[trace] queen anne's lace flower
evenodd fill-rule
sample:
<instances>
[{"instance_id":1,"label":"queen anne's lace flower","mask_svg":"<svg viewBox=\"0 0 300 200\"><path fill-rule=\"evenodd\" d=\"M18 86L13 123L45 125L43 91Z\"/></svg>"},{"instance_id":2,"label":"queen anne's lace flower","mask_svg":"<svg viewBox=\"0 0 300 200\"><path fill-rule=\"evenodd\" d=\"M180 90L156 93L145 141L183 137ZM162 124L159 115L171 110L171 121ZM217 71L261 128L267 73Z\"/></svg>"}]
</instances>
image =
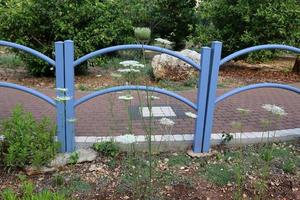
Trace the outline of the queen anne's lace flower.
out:
<instances>
[{"instance_id":1,"label":"queen anne's lace flower","mask_svg":"<svg viewBox=\"0 0 300 200\"><path fill-rule=\"evenodd\" d=\"M262 105L262 108L266 110L267 111L279 116L283 116L287 115L287 114L283 108L282 107L270 104L266 104Z\"/></svg>"},{"instance_id":2,"label":"queen anne's lace flower","mask_svg":"<svg viewBox=\"0 0 300 200\"><path fill-rule=\"evenodd\" d=\"M171 45L172 43L172 42L166 39L158 38L157 38L154 40L162 44L167 45Z\"/></svg>"},{"instance_id":3,"label":"queen anne's lace flower","mask_svg":"<svg viewBox=\"0 0 300 200\"><path fill-rule=\"evenodd\" d=\"M241 113L245 113L245 114L250 112L250 110L248 109L241 108L237 108L236 110Z\"/></svg>"},{"instance_id":4,"label":"queen anne's lace flower","mask_svg":"<svg viewBox=\"0 0 300 200\"><path fill-rule=\"evenodd\" d=\"M151 101L152 100L156 100L161 99L159 97L155 96L150 96Z\"/></svg>"},{"instance_id":5,"label":"queen anne's lace flower","mask_svg":"<svg viewBox=\"0 0 300 200\"><path fill-rule=\"evenodd\" d=\"M123 77L122 76L122 75L117 73L111 73L111 76L117 78Z\"/></svg>"},{"instance_id":6,"label":"queen anne's lace flower","mask_svg":"<svg viewBox=\"0 0 300 200\"><path fill-rule=\"evenodd\" d=\"M128 101L134 99L134 97L130 95L122 95L124 96L120 96L117 98L121 100Z\"/></svg>"},{"instance_id":7,"label":"queen anne's lace flower","mask_svg":"<svg viewBox=\"0 0 300 200\"><path fill-rule=\"evenodd\" d=\"M120 64L126 67L133 67L140 68L144 68L144 65L138 62L139 61L131 60L126 60L128 61L124 61L120 62Z\"/></svg>"},{"instance_id":8,"label":"queen anne's lace flower","mask_svg":"<svg viewBox=\"0 0 300 200\"><path fill-rule=\"evenodd\" d=\"M185 112L185 115L191 118L192 118L196 119L197 117L197 115L191 112Z\"/></svg>"},{"instance_id":9,"label":"queen anne's lace flower","mask_svg":"<svg viewBox=\"0 0 300 200\"><path fill-rule=\"evenodd\" d=\"M117 71L121 73L126 73L135 72L136 73L141 71L136 69L126 68L128 69L118 69Z\"/></svg>"},{"instance_id":10,"label":"queen anne's lace flower","mask_svg":"<svg viewBox=\"0 0 300 200\"><path fill-rule=\"evenodd\" d=\"M172 126L176 123L174 121L168 118L161 118L159 122L160 122L160 124L167 126Z\"/></svg>"}]
</instances>

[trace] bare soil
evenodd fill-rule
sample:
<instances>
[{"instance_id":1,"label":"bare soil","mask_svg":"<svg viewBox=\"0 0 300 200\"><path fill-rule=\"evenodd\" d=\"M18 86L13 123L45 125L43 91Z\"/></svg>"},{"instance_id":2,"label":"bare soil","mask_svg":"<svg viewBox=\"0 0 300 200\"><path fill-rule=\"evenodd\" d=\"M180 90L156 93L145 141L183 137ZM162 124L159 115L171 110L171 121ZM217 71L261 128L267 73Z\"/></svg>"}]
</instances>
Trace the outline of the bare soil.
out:
<instances>
[{"instance_id":1,"label":"bare soil","mask_svg":"<svg viewBox=\"0 0 300 200\"><path fill-rule=\"evenodd\" d=\"M219 88L231 88L262 82L268 82L292 84L300 81L300 74L291 72L291 70L295 60L294 58L277 58L276 60L258 64L250 64L243 61L231 62L221 67L218 84ZM0 81L10 82L27 86L27 87L40 88L55 88L54 77L35 77L28 75L23 67L19 67L16 69L7 68L4 66L0 66ZM89 74L84 76L76 76L75 85L78 90L95 90L111 86L119 85L125 83L121 83L110 75L114 71L110 69L104 69L100 67L91 67L89 70ZM160 86L159 82L152 80L148 77L144 76L140 83L155 86ZM194 88L194 85L189 87L183 87L186 89ZM174 86L174 90L178 90L178 88ZM176 83L176 85L180 85L182 83Z\"/></svg>"}]
</instances>

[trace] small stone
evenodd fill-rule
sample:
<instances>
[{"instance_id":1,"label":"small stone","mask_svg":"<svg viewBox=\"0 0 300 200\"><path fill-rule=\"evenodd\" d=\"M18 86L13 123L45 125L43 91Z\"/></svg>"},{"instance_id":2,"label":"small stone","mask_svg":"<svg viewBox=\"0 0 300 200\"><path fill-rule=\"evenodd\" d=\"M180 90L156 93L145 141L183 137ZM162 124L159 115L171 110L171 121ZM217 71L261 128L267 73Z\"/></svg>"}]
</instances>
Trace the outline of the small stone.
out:
<instances>
[{"instance_id":1,"label":"small stone","mask_svg":"<svg viewBox=\"0 0 300 200\"><path fill-rule=\"evenodd\" d=\"M209 157L217 154L217 153L216 151L212 151L207 153L194 153L193 150L191 150L191 149L187 151L187 153L190 157L194 158L198 158Z\"/></svg>"},{"instance_id":2,"label":"small stone","mask_svg":"<svg viewBox=\"0 0 300 200\"><path fill-rule=\"evenodd\" d=\"M75 151L77 153L79 158L78 157L77 163L88 162L90 162L96 159L97 155L98 155L97 152L92 149L79 149ZM69 164L69 161L72 153L61 153L57 155L55 159L51 161L50 166L53 167L61 167L66 165Z\"/></svg>"},{"instance_id":3,"label":"small stone","mask_svg":"<svg viewBox=\"0 0 300 200\"><path fill-rule=\"evenodd\" d=\"M50 173L56 171L56 169L52 167L41 167L39 168L31 166L29 166L25 168L26 174L30 176L33 175L48 173Z\"/></svg>"}]
</instances>

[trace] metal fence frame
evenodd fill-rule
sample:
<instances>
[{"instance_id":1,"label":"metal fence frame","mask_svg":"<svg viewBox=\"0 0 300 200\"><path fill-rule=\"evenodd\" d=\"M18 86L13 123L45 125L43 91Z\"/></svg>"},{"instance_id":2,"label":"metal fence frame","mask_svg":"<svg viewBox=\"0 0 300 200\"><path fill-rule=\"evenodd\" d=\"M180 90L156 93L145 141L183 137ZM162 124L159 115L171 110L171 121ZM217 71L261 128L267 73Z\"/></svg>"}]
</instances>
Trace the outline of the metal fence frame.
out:
<instances>
[{"instance_id":1,"label":"metal fence frame","mask_svg":"<svg viewBox=\"0 0 300 200\"><path fill-rule=\"evenodd\" d=\"M191 107L197 112L193 145L193 151L197 153L202 152L208 152L210 148L210 142L213 125L213 120L215 108L218 103L232 96L245 91L260 88L277 88L291 91L300 94L300 89L288 85L272 83L260 83L234 89L218 97L216 95L219 69L221 65L237 57L254 51L270 49L280 49L300 53L300 49L295 47L283 45L261 45L248 48L238 51L222 59L221 60L222 47L222 43L217 41L213 42L211 47L205 47L201 48L201 62L199 65L189 58L179 53L160 47L145 45L119 45L98 50L90 53L74 61L74 42L70 40L55 42L55 60L33 49L14 43L0 40L0 46L5 46L17 49L28 53L41 59L55 67L56 81L56 100L35 90L16 84L4 82L0 82L0 87L11 88L25 92L35 96L45 101L56 108L57 137L61 145L60 152L71 152L75 150L75 127L76 117L75 110L77 106L93 98L109 93L126 90L137 90L157 92L174 98ZM91 58L120 50L126 50L130 49L149 50L167 54L175 57L185 62L199 71L197 98L196 104L182 96L170 91L161 88L136 85L111 87L111 88L99 90L78 99L74 98L75 94L74 85L74 71L75 67Z\"/></svg>"}]
</instances>

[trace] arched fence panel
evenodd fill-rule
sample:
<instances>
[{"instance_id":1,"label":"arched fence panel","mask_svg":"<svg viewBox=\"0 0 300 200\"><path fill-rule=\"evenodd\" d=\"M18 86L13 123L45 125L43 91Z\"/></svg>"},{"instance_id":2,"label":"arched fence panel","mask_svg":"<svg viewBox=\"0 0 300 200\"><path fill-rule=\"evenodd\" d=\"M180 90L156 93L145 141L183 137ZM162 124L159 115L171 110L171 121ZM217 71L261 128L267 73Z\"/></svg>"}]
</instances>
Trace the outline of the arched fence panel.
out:
<instances>
[{"instance_id":1,"label":"arched fence panel","mask_svg":"<svg viewBox=\"0 0 300 200\"><path fill-rule=\"evenodd\" d=\"M131 85L133 86L120 86L112 87L110 88L97 91L83 97L75 101L74 107L75 106L76 107L81 104L93 98L103 95L115 92L123 91L127 90L146 91L155 92L169 96L174 98L180 101L197 111L197 105L184 97L173 92L163 89L155 87L143 86Z\"/></svg>"},{"instance_id":2,"label":"arched fence panel","mask_svg":"<svg viewBox=\"0 0 300 200\"><path fill-rule=\"evenodd\" d=\"M18 44L6 41L0 40L0 46L3 46L19 50L34 56L42 60L55 67L56 73L56 88L64 88L64 73L61 73L64 71L64 67L63 60L64 62L63 47L63 43L58 41L55 45L55 60L54 60L43 54L35 50L25 46ZM4 82L0 82L0 87L15 89L32 95L37 97L45 101L56 108L57 136L58 140L61 144L61 151L64 152L65 150L65 121L64 113L65 107L63 101L56 101L48 96L36 90L27 87L12 83ZM61 93L60 91L57 91L57 99L63 99Z\"/></svg>"},{"instance_id":3,"label":"arched fence panel","mask_svg":"<svg viewBox=\"0 0 300 200\"><path fill-rule=\"evenodd\" d=\"M75 134L74 122L75 116L75 107L80 104L97 96L112 92L123 90L145 90L158 92L175 98L184 103L190 106L197 111L198 116L195 127L194 140L193 147L194 151L200 152L202 148L203 133L207 99L207 88L209 81L209 68L211 52L210 48L204 46L201 50L201 63L197 64L191 59L177 52L163 48L154 46L133 44L135 45L119 45L98 50L90 53L74 61L74 47L72 41L69 40L64 42L65 68L66 94L69 99L66 103L66 142L68 151L73 151L75 147L75 140L74 142ZM127 50L130 49L149 50L167 54L175 57L187 63L199 71L197 102L194 103L183 97L175 93L160 88L141 86L121 86L97 91L78 100L74 100L74 69L75 67L91 58L120 50Z\"/></svg>"},{"instance_id":4,"label":"arched fence panel","mask_svg":"<svg viewBox=\"0 0 300 200\"><path fill-rule=\"evenodd\" d=\"M177 52L159 47L146 45L119 45L98 50L90 53L74 61L74 46L73 41L69 40L62 42L55 42L55 60L37 51L22 45L0 40L0 46L4 46L14 48L28 53L41 59L55 67L56 83L56 101L53 99L35 90L16 84L4 82L0 82L0 87L10 88L22 91L28 93L37 97L56 107L57 137L61 144L61 152L72 152L75 148L75 107L98 96L114 92L126 90L137 90L157 92L174 98L184 103L194 109L197 113L194 136L193 149L194 152L208 152L210 147L210 141L213 124L213 117L216 104L236 94L249 90L260 88L277 88L291 91L300 94L300 89L287 85L272 83L260 83L234 89L218 97L216 95L219 69L221 65L239 56L255 51L267 49L280 49L300 53L300 48L283 45L263 45L247 48L236 52L222 59L221 60L222 42L213 42L210 48L205 46L201 50L201 64L196 63L191 59ZM199 71L199 76L197 94L197 99L195 103L174 92L155 87L130 85L113 87L97 91L83 97L77 100L74 98L75 94L74 87L74 68L91 58L103 55L111 52L129 49L149 50L167 54L175 57L183 61Z\"/></svg>"},{"instance_id":5,"label":"arched fence panel","mask_svg":"<svg viewBox=\"0 0 300 200\"><path fill-rule=\"evenodd\" d=\"M244 49L241 50L229 55L221 60L222 43L217 41L212 43L212 53L210 66L211 70L209 75L210 83L208 87L208 103L206 108L205 127L203 139L202 150L204 152L208 152L210 147L210 140L212 132L214 112L216 104L225 99L236 94L249 90L260 88L276 88L283 89L294 92L300 95L300 89L287 85L272 83L261 83L250 85L243 87L234 89L224 94L219 97L216 97L216 91L217 87L218 77L219 70L221 65L239 56L244 55L251 52L262 50L267 50L276 49L290 51L300 54L300 49L295 47L284 45L275 44L271 44L255 46Z\"/></svg>"}]
</instances>

